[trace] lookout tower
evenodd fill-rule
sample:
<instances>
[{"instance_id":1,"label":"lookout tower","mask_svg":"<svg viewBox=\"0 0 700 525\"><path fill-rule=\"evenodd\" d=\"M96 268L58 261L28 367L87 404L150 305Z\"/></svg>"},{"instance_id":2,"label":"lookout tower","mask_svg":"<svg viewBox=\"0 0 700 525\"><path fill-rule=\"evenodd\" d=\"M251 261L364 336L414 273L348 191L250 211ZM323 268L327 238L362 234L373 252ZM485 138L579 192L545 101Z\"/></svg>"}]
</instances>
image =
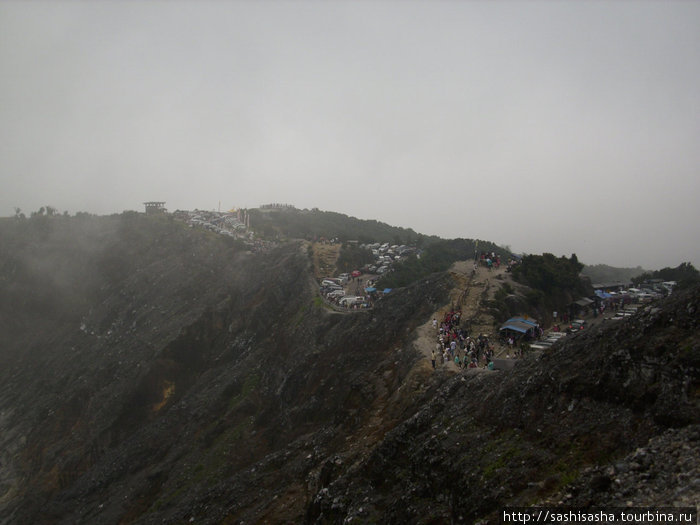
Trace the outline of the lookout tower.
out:
<instances>
[{"instance_id":1,"label":"lookout tower","mask_svg":"<svg viewBox=\"0 0 700 525\"><path fill-rule=\"evenodd\" d=\"M145 210L145 214L151 214L166 213L167 211L164 206L166 202L160 202L153 201L149 202L144 202Z\"/></svg>"}]
</instances>

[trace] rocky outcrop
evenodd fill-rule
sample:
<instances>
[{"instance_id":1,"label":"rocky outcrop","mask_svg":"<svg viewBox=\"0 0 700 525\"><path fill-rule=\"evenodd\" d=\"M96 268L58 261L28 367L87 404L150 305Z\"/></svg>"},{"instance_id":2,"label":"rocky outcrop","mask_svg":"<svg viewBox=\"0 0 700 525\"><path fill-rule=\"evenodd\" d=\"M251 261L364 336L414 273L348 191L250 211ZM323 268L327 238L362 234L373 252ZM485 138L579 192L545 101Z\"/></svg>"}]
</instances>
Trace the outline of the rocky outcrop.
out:
<instances>
[{"instance_id":1,"label":"rocky outcrop","mask_svg":"<svg viewBox=\"0 0 700 525\"><path fill-rule=\"evenodd\" d=\"M578 479L549 500L554 504L575 507L593 506L606 507L697 507L700 490L700 425L690 425L682 428L671 428L652 438L646 443L625 456L607 464L584 469Z\"/></svg>"}]
</instances>

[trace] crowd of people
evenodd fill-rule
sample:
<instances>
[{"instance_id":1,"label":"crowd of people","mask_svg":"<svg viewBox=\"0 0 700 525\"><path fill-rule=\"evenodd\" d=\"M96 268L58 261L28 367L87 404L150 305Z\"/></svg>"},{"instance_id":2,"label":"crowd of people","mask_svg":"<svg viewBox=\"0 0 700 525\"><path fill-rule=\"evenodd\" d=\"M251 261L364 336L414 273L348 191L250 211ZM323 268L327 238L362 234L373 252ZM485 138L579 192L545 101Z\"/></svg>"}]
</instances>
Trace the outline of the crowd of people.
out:
<instances>
[{"instance_id":1,"label":"crowd of people","mask_svg":"<svg viewBox=\"0 0 700 525\"><path fill-rule=\"evenodd\" d=\"M494 252L490 252L482 251L477 257L475 253L475 269L479 266L487 268L490 272L493 268L498 269L504 264L507 272L511 272L515 266L521 263L521 259L517 257L510 258L504 263L499 255Z\"/></svg>"},{"instance_id":2,"label":"crowd of people","mask_svg":"<svg viewBox=\"0 0 700 525\"><path fill-rule=\"evenodd\" d=\"M432 367L436 368L438 363L443 365L449 362L454 362L459 369L476 368L482 365L493 370L493 364L492 360L494 349L488 337L482 334L473 338L460 325L462 312L458 309L447 312L439 323L435 317L432 321L432 326L436 333L436 345L431 355Z\"/></svg>"},{"instance_id":3,"label":"crowd of people","mask_svg":"<svg viewBox=\"0 0 700 525\"><path fill-rule=\"evenodd\" d=\"M482 251L480 257L481 265L487 267L490 271L494 266L497 270L500 266L501 262L500 256L493 252L489 253Z\"/></svg>"}]
</instances>

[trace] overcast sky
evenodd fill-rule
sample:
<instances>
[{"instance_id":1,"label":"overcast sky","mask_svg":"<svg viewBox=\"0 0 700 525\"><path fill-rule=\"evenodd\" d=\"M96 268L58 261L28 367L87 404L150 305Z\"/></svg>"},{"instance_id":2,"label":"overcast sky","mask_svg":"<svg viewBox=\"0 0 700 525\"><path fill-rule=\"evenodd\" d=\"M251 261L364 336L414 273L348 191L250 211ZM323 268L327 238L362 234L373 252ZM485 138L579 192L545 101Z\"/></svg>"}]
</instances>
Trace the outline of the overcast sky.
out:
<instances>
[{"instance_id":1,"label":"overcast sky","mask_svg":"<svg viewBox=\"0 0 700 525\"><path fill-rule=\"evenodd\" d=\"M688 261L700 267L700 2L422 1L184 1L18 2L0 1L0 216L13 215L15 206L27 213L48 204L62 211L107 214L143 209L143 200L166 201L167 209L226 209L278 202L348 214L447 238L481 238L527 253L577 254L582 262L655 269Z\"/></svg>"}]
</instances>

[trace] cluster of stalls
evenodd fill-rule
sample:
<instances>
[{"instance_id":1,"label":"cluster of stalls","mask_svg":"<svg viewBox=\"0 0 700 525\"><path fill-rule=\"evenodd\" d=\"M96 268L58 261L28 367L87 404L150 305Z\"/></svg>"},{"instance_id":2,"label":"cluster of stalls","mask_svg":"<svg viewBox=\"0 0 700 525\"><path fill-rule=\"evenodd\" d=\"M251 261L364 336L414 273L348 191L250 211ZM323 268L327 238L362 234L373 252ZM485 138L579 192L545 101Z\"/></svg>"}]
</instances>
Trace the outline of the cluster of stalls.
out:
<instances>
[{"instance_id":1,"label":"cluster of stalls","mask_svg":"<svg viewBox=\"0 0 700 525\"><path fill-rule=\"evenodd\" d=\"M383 295L385 295L391 292L393 290L390 288L386 288L382 291L378 290L376 287L370 286L365 288L365 292L368 294L376 296Z\"/></svg>"}]
</instances>

